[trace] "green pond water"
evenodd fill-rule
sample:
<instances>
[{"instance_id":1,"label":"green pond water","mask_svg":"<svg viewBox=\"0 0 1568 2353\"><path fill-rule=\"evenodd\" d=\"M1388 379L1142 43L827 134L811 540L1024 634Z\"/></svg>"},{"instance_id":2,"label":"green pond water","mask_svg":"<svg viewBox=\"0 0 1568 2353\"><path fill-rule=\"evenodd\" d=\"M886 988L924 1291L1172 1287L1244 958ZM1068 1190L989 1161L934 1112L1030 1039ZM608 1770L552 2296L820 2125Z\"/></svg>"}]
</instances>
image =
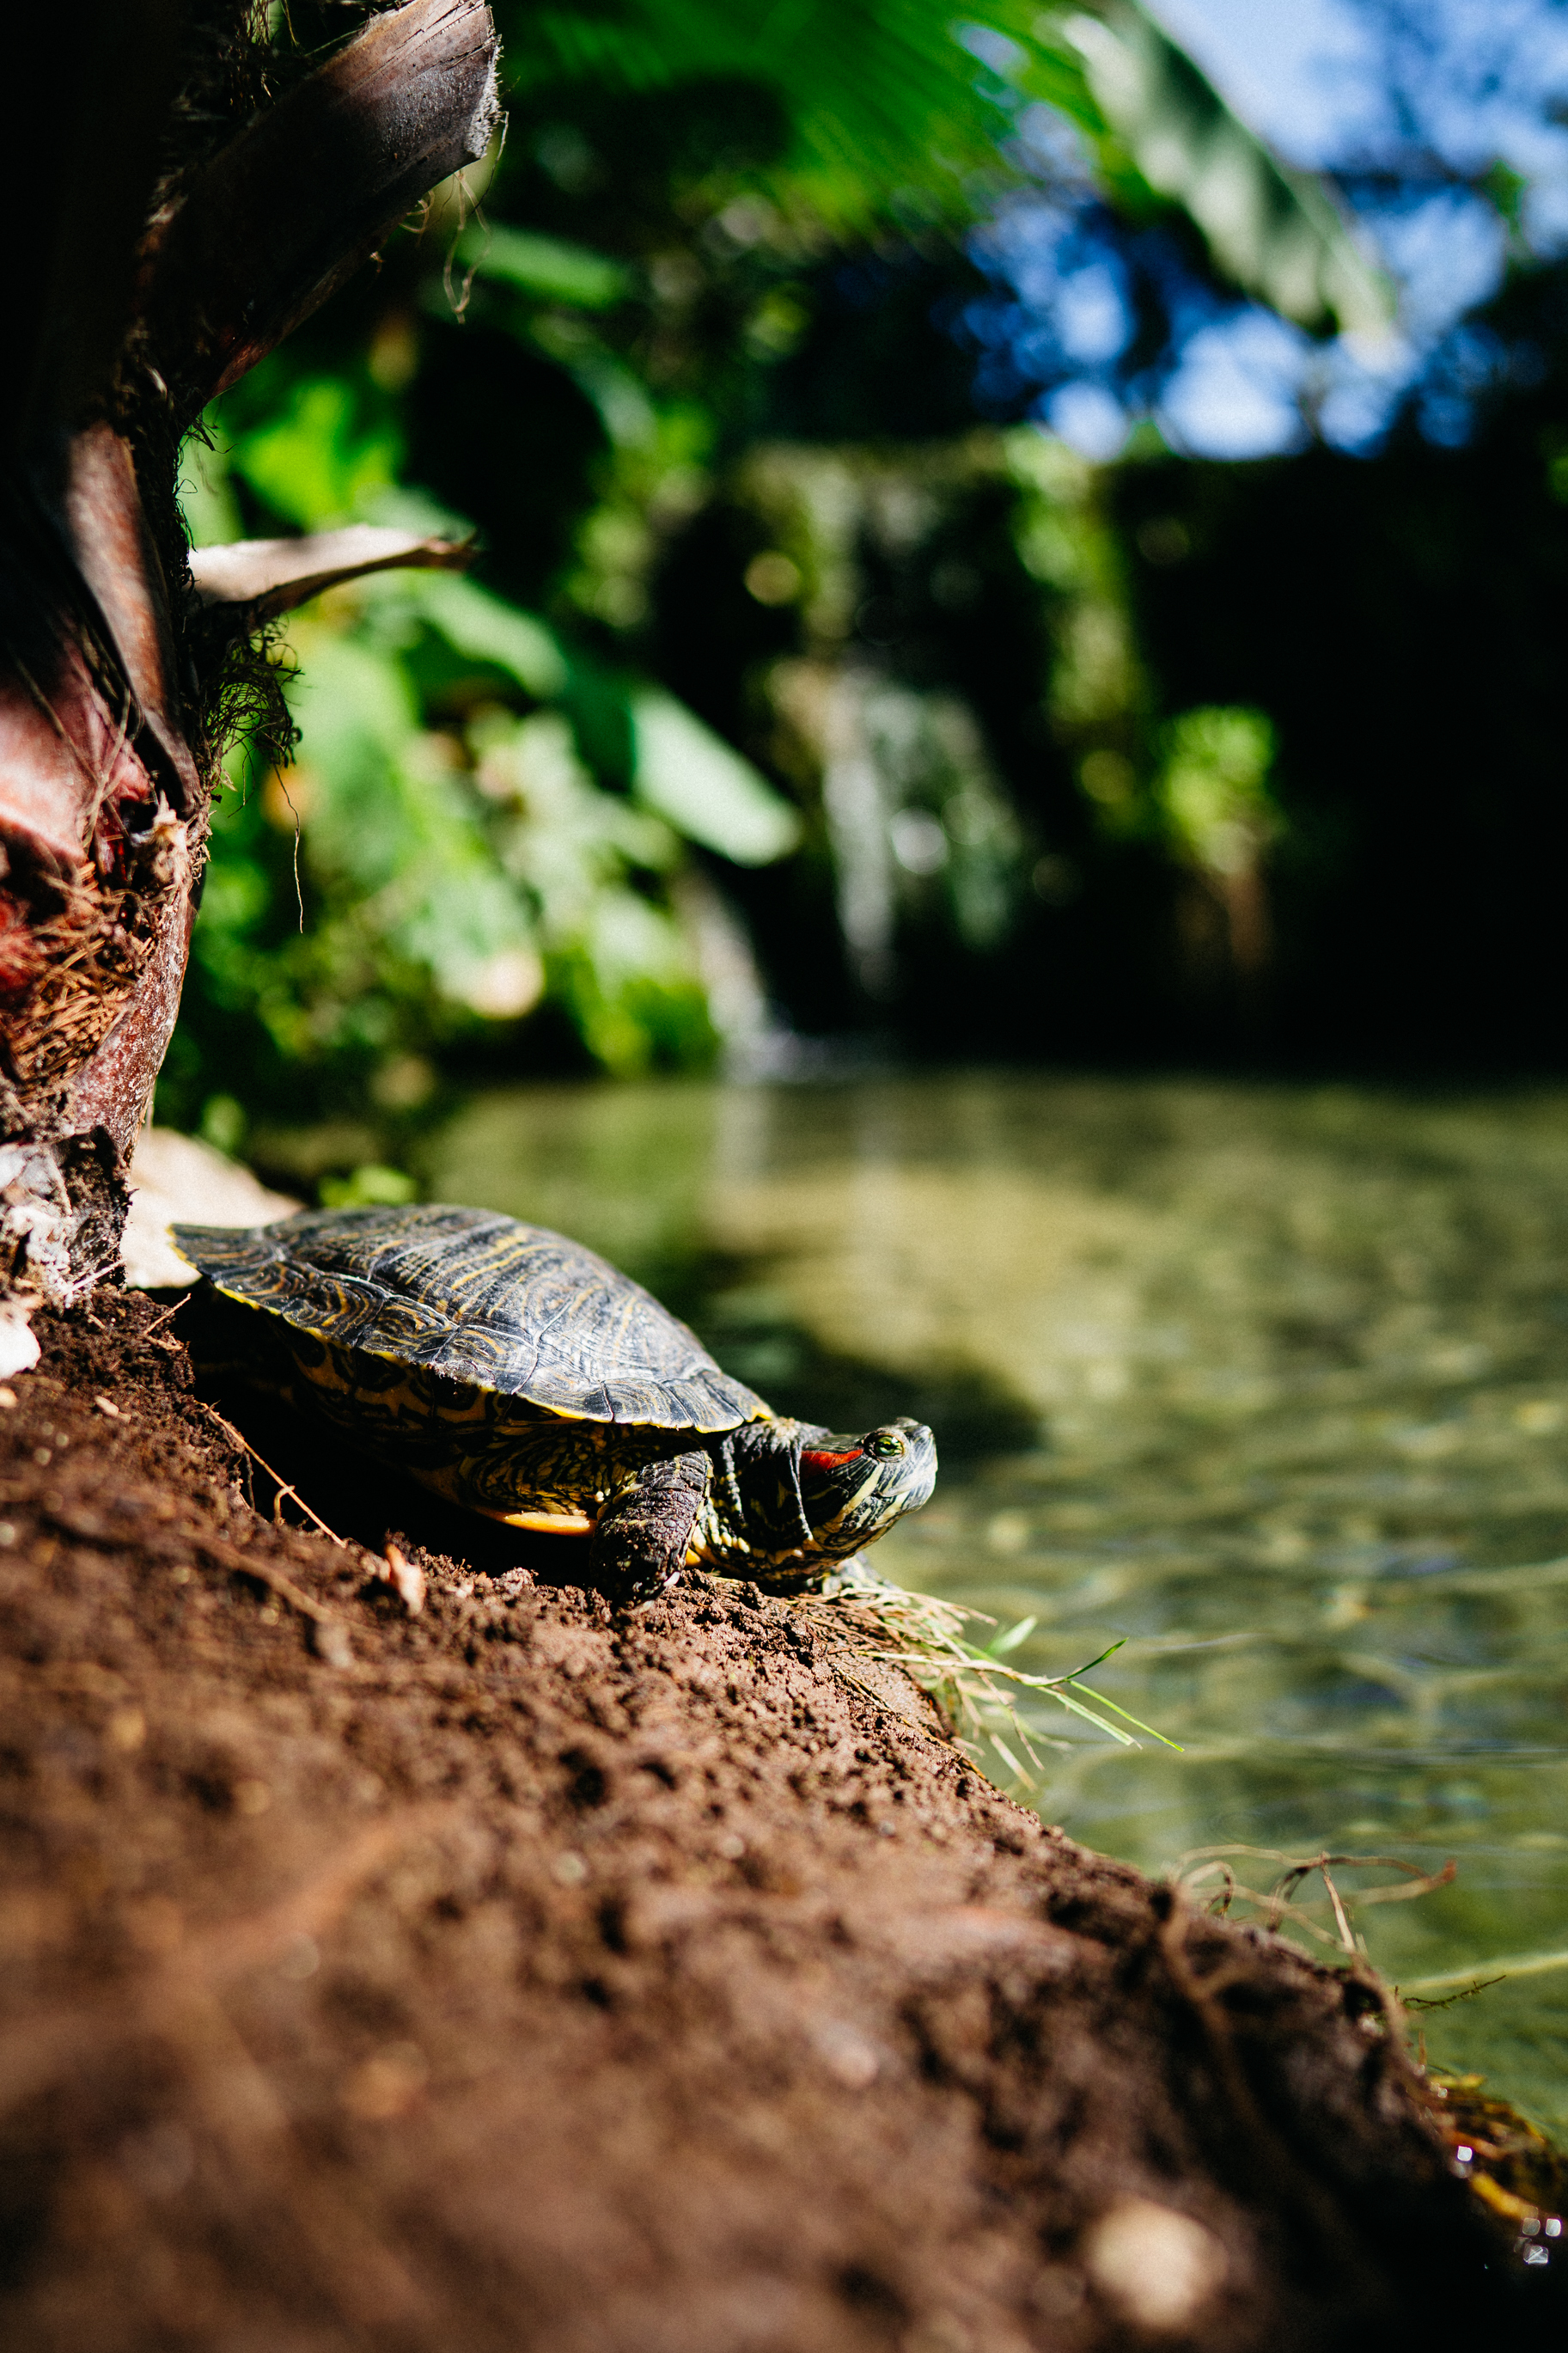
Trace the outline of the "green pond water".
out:
<instances>
[{"instance_id":1,"label":"green pond water","mask_svg":"<svg viewBox=\"0 0 1568 2353\"><path fill-rule=\"evenodd\" d=\"M1502 1983L1424 2019L1433 2059L1476 2071L1559 2134L1568 2129L1568 1092L1444 1098L1346 1090L974 1075L827 1085L531 1088L485 1096L443 1133L424 1172L432 1196L491 1206L571 1231L650 1283L774 1405L853 1430L900 1410L931 1419L943 1453L937 1499L869 1556L889 1577L1035 1628L1013 1662L1057 1674L1125 1636L1095 1686L1184 1746L1124 1750L1043 1702L1025 1715L1053 1739L1038 1787L1016 1792L1086 1842L1158 1873L1212 1846L1390 1856L1457 1879L1413 1902L1352 1907L1352 1925L1384 1973L1435 1998L1501 1973ZM1267 1891L1285 1866L1264 1855L1228 1858L1243 1885ZM1336 1873L1347 1892L1396 1879L1383 1866ZM1310 1917L1334 1931L1320 1883Z\"/></svg>"}]
</instances>

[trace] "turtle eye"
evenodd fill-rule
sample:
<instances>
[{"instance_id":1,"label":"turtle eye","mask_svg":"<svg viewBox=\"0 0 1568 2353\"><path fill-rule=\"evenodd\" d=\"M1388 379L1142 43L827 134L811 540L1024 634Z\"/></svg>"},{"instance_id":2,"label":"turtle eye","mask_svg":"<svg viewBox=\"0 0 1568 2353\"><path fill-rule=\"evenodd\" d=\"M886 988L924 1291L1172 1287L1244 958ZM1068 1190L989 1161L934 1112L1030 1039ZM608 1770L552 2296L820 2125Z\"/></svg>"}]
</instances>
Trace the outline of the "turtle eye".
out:
<instances>
[{"instance_id":1,"label":"turtle eye","mask_svg":"<svg viewBox=\"0 0 1568 2353\"><path fill-rule=\"evenodd\" d=\"M901 1436L892 1430L879 1430L868 1435L864 1441L864 1451L873 1456L887 1459L901 1454L905 1450L905 1441Z\"/></svg>"}]
</instances>

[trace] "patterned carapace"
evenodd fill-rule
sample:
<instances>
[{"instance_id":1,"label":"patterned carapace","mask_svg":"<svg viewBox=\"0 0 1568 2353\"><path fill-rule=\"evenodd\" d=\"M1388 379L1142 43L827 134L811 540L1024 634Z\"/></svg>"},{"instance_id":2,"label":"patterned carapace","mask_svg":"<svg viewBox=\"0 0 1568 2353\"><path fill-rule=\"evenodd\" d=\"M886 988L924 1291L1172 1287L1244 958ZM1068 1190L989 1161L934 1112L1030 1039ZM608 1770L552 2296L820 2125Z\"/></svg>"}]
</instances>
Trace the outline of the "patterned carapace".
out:
<instances>
[{"instance_id":1,"label":"patterned carapace","mask_svg":"<svg viewBox=\"0 0 1568 2353\"><path fill-rule=\"evenodd\" d=\"M685 1565L702 1563L786 1592L812 1585L930 1497L937 1463L931 1430L905 1417L856 1438L780 1416L714 1362L690 1330L604 1259L562 1236L491 1212L433 1206L306 1213L249 1231L177 1226L179 1250L224 1299L265 1316L284 1347L294 1401L359 1446L465 1506L519 1527L592 1536L592 1577L622 1598L643 1599L673 1582Z\"/></svg>"}]
</instances>

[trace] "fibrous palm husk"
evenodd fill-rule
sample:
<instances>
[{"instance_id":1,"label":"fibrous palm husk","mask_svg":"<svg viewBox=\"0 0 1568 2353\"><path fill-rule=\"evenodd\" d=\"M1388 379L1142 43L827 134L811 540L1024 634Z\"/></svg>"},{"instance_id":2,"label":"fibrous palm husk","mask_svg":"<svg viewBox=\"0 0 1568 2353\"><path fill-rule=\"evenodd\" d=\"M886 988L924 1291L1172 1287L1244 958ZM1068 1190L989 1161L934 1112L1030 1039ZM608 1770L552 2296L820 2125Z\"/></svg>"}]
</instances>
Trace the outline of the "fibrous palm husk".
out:
<instances>
[{"instance_id":1,"label":"fibrous palm husk","mask_svg":"<svg viewBox=\"0 0 1568 2353\"><path fill-rule=\"evenodd\" d=\"M72 161L47 240L47 263L5 290L20 330L0 406L0 1373L31 1362L30 1307L82 1295L115 1261L125 1202L123 1170L177 1015L216 756L237 704L288 730L276 689L243 649L261 622L322 586L394 563L463 561L444 543L254 548L195 582L174 493L177 448L202 408L331 293L432 185L483 154L497 124L495 34L484 0L406 0L296 74L272 52L252 0L100 0L86 12L74 108L67 116L33 106L19 77L0 106L24 185L51 186Z\"/></svg>"}]
</instances>

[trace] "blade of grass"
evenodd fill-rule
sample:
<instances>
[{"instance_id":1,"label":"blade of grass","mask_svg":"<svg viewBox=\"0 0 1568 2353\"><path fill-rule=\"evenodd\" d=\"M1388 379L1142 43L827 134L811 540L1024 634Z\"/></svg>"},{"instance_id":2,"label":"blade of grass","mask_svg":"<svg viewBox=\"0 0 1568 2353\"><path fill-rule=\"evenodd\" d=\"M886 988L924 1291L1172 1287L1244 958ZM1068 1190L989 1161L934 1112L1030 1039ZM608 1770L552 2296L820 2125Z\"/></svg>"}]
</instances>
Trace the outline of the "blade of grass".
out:
<instances>
[{"instance_id":1,"label":"blade of grass","mask_svg":"<svg viewBox=\"0 0 1568 2353\"><path fill-rule=\"evenodd\" d=\"M1033 1777L1020 1763L998 1734L993 1732L988 1735L993 1746L1001 1756L1018 1780L1027 1786L1034 1786Z\"/></svg>"},{"instance_id":2,"label":"blade of grass","mask_svg":"<svg viewBox=\"0 0 1568 2353\"><path fill-rule=\"evenodd\" d=\"M1134 1746L1140 1745L1132 1736L1082 1703L1068 1696L1064 1691L1053 1689L1049 1694L1058 1704L1090 1722L1121 1745Z\"/></svg>"},{"instance_id":3,"label":"blade of grass","mask_svg":"<svg viewBox=\"0 0 1568 2353\"><path fill-rule=\"evenodd\" d=\"M1066 1682L1074 1680L1090 1672L1125 1645L1127 1638L1123 1637L1115 1640L1100 1653L1076 1669L1062 1676L1047 1679L1053 1682Z\"/></svg>"},{"instance_id":4,"label":"blade of grass","mask_svg":"<svg viewBox=\"0 0 1568 2353\"><path fill-rule=\"evenodd\" d=\"M1134 1716L1117 1704L1098 1694L1090 1694L1099 1704L1110 1709L1137 1728L1177 1753L1184 1753L1183 1746ZM1078 1688L1076 1677L1068 1679Z\"/></svg>"}]
</instances>

